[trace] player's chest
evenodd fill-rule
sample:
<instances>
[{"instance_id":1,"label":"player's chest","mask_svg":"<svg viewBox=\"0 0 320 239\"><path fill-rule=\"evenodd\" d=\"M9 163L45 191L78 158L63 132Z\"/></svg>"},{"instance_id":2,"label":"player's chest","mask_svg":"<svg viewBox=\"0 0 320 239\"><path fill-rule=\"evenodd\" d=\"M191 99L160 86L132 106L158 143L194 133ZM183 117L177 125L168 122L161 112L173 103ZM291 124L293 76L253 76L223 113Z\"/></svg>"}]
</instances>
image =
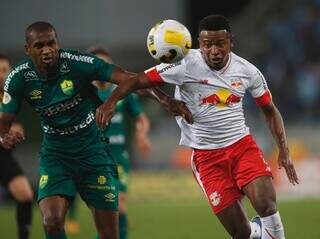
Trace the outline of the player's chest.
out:
<instances>
[{"instance_id":1,"label":"player's chest","mask_svg":"<svg viewBox=\"0 0 320 239\"><path fill-rule=\"evenodd\" d=\"M24 93L24 97L30 104L36 108L42 109L55 104L69 100L73 98L78 95L82 87L82 81L77 77L71 74L63 74L53 79L47 80L39 78L32 80L26 80L25 84Z\"/></svg>"},{"instance_id":2,"label":"player's chest","mask_svg":"<svg viewBox=\"0 0 320 239\"><path fill-rule=\"evenodd\" d=\"M197 74L190 74L187 79L184 83L181 88L182 92L192 98L194 102L198 105L206 104L215 105L230 105L240 103L245 94L246 90L248 87L248 77L243 74L237 74L233 73L223 74L222 75L214 73L204 71Z\"/></svg>"}]
</instances>

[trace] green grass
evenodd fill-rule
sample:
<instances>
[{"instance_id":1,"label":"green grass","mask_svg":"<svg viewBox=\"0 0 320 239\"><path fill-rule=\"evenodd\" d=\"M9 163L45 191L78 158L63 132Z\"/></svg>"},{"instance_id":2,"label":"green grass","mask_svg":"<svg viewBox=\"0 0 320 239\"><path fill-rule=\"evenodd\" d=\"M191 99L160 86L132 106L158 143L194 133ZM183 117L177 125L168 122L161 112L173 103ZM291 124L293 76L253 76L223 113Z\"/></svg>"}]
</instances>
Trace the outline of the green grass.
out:
<instances>
[{"instance_id":1,"label":"green grass","mask_svg":"<svg viewBox=\"0 0 320 239\"><path fill-rule=\"evenodd\" d=\"M190 172L168 172L164 173L154 172L149 172L145 173L135 173L132 178L129 205L130 235L130 239L185 239L230 238L226 233L213 214L202 193L196 184ZM286 232L286 238L293 239L320 239L320 200L309 200L297 201L279 202L279 206ZM0 239L11 239L16 238L13 205L8 205L0 208ZM79 206L78 216L81 230L79 236L69 238L86 239L94 238L95 232L89 211L82 202ZM36 239L43 238L43 231L41 225L41 219L39 211L37 207L34 212L34 222L31 238ZM254 213L246 202L247 211L250 218Z\"/></svg>"}]
</instances>

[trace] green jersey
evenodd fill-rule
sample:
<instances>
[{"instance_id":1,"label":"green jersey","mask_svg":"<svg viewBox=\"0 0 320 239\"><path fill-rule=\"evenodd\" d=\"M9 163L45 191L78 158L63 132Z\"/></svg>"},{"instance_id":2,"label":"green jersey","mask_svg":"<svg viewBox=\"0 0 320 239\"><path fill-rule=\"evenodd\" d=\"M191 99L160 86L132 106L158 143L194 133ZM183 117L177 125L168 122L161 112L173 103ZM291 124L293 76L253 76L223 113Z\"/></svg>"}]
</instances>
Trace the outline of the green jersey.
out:
<instances>
[{"instance_id":1,"label":"green jersey","mask_svg":"<svg viewBox=\"0 0 320 239\"><path fill-rule=\"evenodd\" d=\"M143 111L138 96L135 94L130 94L125 98L117 103L116 110L108 129L106 132L106 135L109 139L110 145L113 149L113 147L121 147L125 150L126 138L125 128L124 121L125 115L127 114L131 117L135 118L140 115ZM101 100L104 101L110 96L114 87L110 87L106 89L97 91Z\"/></svg>"},{"instance_id":2,"label":"green jersey","mask_svg":"<svg viewBox=\"0 0 320 239\"><path fill-rule=\"evenodd\" d=\"M44 77L38 72L31 59L27 59L12 70L5 81L2 112L18 113L23 98L39 113L44 138L41 151L51 152L62 155L65 158L75 158L75 153L79 160L90 160L90 156L94 155L98 150L104 150L105 143L96 139L100 137L100 133L95 122L95 105L89 97L86 97L86 90L90 88L92 80L107 81L111 76L114 66L103 61L94 56L67 50L60 50L60 56L57 74L53 77L49 78Z\"/></svg>"}]
</instances>

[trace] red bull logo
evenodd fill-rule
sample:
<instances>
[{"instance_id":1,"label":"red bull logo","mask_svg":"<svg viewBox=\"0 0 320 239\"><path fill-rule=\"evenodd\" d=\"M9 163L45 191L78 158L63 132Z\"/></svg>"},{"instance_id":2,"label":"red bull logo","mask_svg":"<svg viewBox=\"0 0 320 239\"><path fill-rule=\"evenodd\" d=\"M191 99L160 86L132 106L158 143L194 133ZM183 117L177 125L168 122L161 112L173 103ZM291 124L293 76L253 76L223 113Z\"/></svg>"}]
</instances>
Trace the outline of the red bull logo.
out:
<instances>
[{"instance_id":1,"label":"red bull logo","mask_svg":"<svg viewBox=\"0 0 320 239\"><path fill-rule=\"evenodd\" d=\"M220 89L214 94L208 96L201 99L201 103L203 104L207 104L214 105L218 107L226 107L231 105L235 103L237 103L241 101L241 99L239 96L232 94L229 90L225 89Z\"/></svg>"}]
</instances>

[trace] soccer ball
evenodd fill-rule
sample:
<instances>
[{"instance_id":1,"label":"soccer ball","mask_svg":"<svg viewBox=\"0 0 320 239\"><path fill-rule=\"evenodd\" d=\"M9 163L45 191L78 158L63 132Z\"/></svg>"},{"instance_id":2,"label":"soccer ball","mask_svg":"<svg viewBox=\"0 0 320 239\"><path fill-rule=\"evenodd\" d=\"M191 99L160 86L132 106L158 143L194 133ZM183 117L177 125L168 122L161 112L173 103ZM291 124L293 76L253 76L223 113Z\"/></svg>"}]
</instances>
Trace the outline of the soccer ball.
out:
<instances>
[{"instance_id":1,"label":"soccer ball","mask_svg":"<svg viewBox=\"0 0 320 239\"><path fill-rule=\"evenodd\" d=\"M186 27L182 24L177 21L173 20L165 20L155 25L149 32L147 39L147 44L148 50L151 56L155 59L161 62L166 63L173 63L182 60L188 53L191 46L191 37L190 33Z\"/></svg>"}]
</instances>

